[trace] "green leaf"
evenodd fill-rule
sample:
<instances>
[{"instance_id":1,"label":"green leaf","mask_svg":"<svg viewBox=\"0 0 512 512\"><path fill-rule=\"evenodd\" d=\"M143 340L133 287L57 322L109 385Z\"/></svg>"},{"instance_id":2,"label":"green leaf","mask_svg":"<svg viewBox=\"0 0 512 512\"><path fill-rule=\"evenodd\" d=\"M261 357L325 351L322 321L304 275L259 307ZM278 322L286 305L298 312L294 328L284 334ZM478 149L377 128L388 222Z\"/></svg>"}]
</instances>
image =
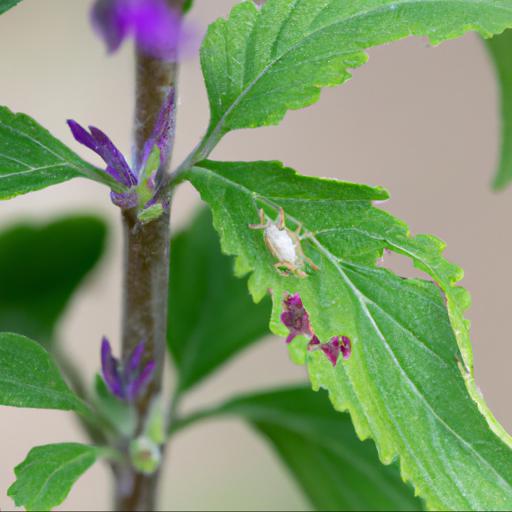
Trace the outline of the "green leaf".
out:
<instances>
[{"instance_id":1,"label":"green leaf","mask_svg":"<svg viewBox=\"0 0 512 512\"><path fill-rule=\"evenodd\" d=\"M105 173L84 161L30 117L24 114L15 114L5 107L0 107L0 200L8 199L19 195L38 190L78 177L86 177L108 185L118 191L119 185Z\"/></svg>"},{"instance_id":2,"label":"green leaf","mask_svg":"<svg viewBox=\"0 0 512 512\"><path fill-rule=\"evenodd\" d=\"M501 108L501 152L499 168L493 182L494 189L502 189L506 187L512 179L512 30L507 30L502 34L485 41L487 47L496 69L497 80L499 85Z\"/></svg>"},{"instance_id":3,"label":"green leaf","mask_svg":"<svg viewBox=\"0 0 512 512\"><path fill-rule=\"evenodd\" d=\"M31 450L25 460L15 468L16 480L8 490L8 494L14 501L17 506L22 506L29 511L48 511L62 503L79 477L89 469L97 460L100 450L96 447L75 443L62 443L36 447Z\"/></svg>"},{"instance_id":4,"label":"green leaf","mask_svg":"<svg viewBox=\"0 0 512 512\"><path fill-rule=\"evenodd\" d=\"M83 404L72 392L62 378L58 369L46 351L38 343L18 334L6 333L0 333L0 405L19 407L71 410L87 414L87 410Z\"/></svg>"},{"instance_id":5,"label":"green leaf","mask_svg":"<svg viewBox=\"0 0 512 512\"><path fill-rule=\"evenodd\" d=\"M462 276L462 271L442 258L443 243L428 235L410 236L405 225L388 214L372 206L371 201L386 198L384 190L328 180L303 177L275 162L225 163L205 161L191 170L187 176L213 210L214 224L221 237L224 252L238 256L236 266L239 271L252 272L248 285L255 301L272 289L274 304L272 331L283 336L288 332L279 321L284 292L300 293L316 333L323 342L336 335L348 335L353 343L352 357L333 368L321 351L303 353L314 388L326 388L337 411L350 411L359 438L374 438L382 462L389 463L399 455L403 479L413 482L417 494L424 498L431 509L472 510L507 510L512 504L512 460L509 437L493 417L477 393L472 373L470 344L463 312L469 303L468 293L454 285ZM283 208L289 228L303 227L302 250L320 267L303 279L280 276L273 267L275 260L266 248L261 231L249 229L248 225L257 222L259 207L264 208L268 217L276 219L279 208ZM415 265L433 277L446 296L432 282L401 278L375 264L385 248L413 259Z\"/></svg>"},{"instance_id":6,"label":"green leaf","mask_svg":"<svg viewBox=\"0 0 512 512\"><path fill-rule=\"evenodd\" d=\"M188 12L192 9L194 2L194 0L185 0L183 6L183 13L187 13Z\"/></svg>"},{"instance_id":7,"label":"green leaf","mask_svg":"<svg viewBox=\"0 0 512 512\"><path fill-rule=\"evenodd\" d=\"M0 0L0 15L15 6L22 1L20 0Z\"/></svg>"},{"instance_id":8,"label":"green leaf","mask_svg":"<svg viewBox=\"0 0 512 512\"><path fill-rule=\"evenodd\" d=\"M171 257L168 342L170 350L179 372L178 392L182 392L192 387L220 366L236 353L269 334L268 321L271 310L270 300L266 299L261 304L255 305L248 296L245 282L233 276L233 260L221 253L218 237L212 227L210 214L205 208L196 218L188 229L178 234L173 240L171 246Z\"/></svg>"},{"instance_id":9,"label":"green leaf","mask_svg":"<svg viewBox=\"0 0 512 512\"><path fill-rule=\"evenodd\" d=\"M15 225L0 233L0 314L0 331L17 332L37 340L46 345L53 341L56 324L77 288L84 278L97 263L104 250L106 233L105 224L97 218L88 216L72 216L57 220L47 225L27 224Z\"/></svg>"},{"instance_id":10,"label":"green leaf","mask_svg":"<svg viewBox=\"0 0 512 512\"><path fill-rule=\"evenodd\" d=\"M458 36L473 29L488 37L512 26L512 7L509 1L483 0L350 0L268 0L260 10L251 0L236 4L227 20L219 19L210 26L201 49L201 61L209 98L211 118L207 134L196 154L196 161L206 157L221 137L230 130L278 124L289 109L299 109L315 103L319 97L321 88L338 85L350 78L349 69L357 68L367 61L366 49L401 39L411 35L427 36L433 45Z\"/></svg>"},{"instance_id":11,"label":"green leaf","mask_svg":"<svg viewBox=\"0 0 512 512\"><path fill-rule=\"evenodd\" d=\"M304 387L263 392L236 398L211 410L203 412L198 418L232 415L239 416L251 423L261 434L265 436L289 468L316 510L408 510L421 510L421 503L401 480L397 465L385 466L380 464L375 446L369 442L360 442L354 432L349 415L335 412L324 393L315 393Z\"/></svg>"}]
</instances>

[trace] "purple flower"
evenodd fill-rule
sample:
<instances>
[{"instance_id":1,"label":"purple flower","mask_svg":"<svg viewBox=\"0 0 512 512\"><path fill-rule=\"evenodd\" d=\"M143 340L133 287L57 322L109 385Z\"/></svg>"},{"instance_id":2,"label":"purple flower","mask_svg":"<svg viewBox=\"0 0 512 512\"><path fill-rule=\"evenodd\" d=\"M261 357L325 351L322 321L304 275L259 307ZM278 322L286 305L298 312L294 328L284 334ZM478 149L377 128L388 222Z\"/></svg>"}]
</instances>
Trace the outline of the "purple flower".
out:
<instances>
[{"instance_id":1,"label":"purple flower","mask_svg":"<svg viewBox=\"0 0 512 512\"><path fill-rule=\"evenodd\" d=\"M111 346L107 338L103 336L101 348L101 357L102 373L105 383L112 394L123 401L132 402L138 397L150 380L153 374L155 367L155 361L150 361L146 364L142 365L142 358L144 353L145 343L141 342L135 347L126 361L121 362L116 358L112 354Z\"/></svg>"},{"instance_id":2,"label":"purple flower","mask_svg":"<svg viewBox=\"0 0 512 512\"><path fill-rule=\"evenodd\" d=\"M179 45L185 34L182 27L180 14L170 8L166 0L96 0L91 13L92 22L96 31L104 40L110 53L116 51L127 37L133 36L138 47L144 52L156 58L162 59L175 60Z\"/></svg>"},{"instance_id":3,"label":"purple flower","mask_svg":"<svg viewBox=\"0 0 512 512\"><path fill-rule=\"evenodd\" d=\"M286 293L283 304L283 311L280 318L282 322L289 330L289 334L286 340L289 344L297 335L313 336L313 333L310 324L308 315L303 305L300 295L297 293L293 295Z\"/></svg>"},{"instance_id":4,"label":"purple flower","mask_svg":"<svg viewBox=\"0 0 512 512\"><path fill-rule=\"evenodd\" d=\"M174 140L175 126L176 117L175 114L175 90L172 86L164 102L157 117L156 122L151 135L145 144L142 157L137 163L137 167L141 169L144 167L154 147L157 146L160 152L160 158L162 166L166 163L172 150L170 142Z\"/></svg>"},{"instance_id":5,"label":"purple flower","mask_svg":"<svg viewBox=\"0 0 512 512\"><path fill-rule=\"evenodd\" d=\"M321 343L319 339L314 335L308 346L308 350L312 351L318 349L322 350L333 366L336 366L340 353L346 361L351 355L351 340L346 336L338 336L332 337L330 341L326 343Z\"/></svg>"},{"instance_id":6,"label":"purple flower","mask_svg":"<svg viewBox=\"0 0 512 512\"><path fill-rule=\"evenodd\" d=\"M172 149L170 144L175 127L175 114L174 110L175 100L174 88L171 88L162 106L150 138L146 141L141 160L136 162L135 169L130 167L123 155L107 135L96 127L90 126L88 131L73 119L67 122L76 141L92 150L102 158L106 165L105 172L124 188L123 192L111 192L111 198L114 204L124 209L132 208L136 206L148 207L155 203L154 196L157 186L156 181L158 168L165 165ZM160 159L155 169L149 169L150 176L144 176L151 154L156 148L158 149ZM139 204L142 198L143 204ZM145 190L140 189L145 186Z\"/></svg>"}]
</instances>

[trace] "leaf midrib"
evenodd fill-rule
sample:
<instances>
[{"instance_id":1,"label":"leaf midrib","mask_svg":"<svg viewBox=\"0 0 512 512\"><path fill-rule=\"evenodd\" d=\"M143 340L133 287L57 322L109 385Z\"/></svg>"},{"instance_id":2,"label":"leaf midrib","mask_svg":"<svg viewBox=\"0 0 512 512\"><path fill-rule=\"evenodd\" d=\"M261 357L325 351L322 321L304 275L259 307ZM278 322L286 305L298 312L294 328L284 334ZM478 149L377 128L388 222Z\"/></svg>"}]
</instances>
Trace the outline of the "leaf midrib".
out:
<instances>
[{"instance_id":1,"label":"leaf midrib","mask_svg":"<svg viewBox=\"0 0 512 512\"><path fill-rule=\"evenodd\" d=\"M61 400L72 404L75 402L74 397L71 393L46 388L42 388L36 385L27 383L23 381L16 379L9 379L1 376L0 380L0 384L6 384L19 387L17 388L27 388L31 390L35 390L39 396L45 395L51 398L61 397L66 400ZM44 389L43 393L41 390Z\"/></svg>"},{"instance_id":2,"label":"leaf midrib","mask_svg":"<svg viewBox=\"0 0 512 512\"><path fill-rule=\"evenodd\" d=\"M88 456L92 454L88 452L85 452L67 461L63 464L53 470L48 476L42 485L37 495L31 500L31 504L38 501L38 500L42 494L47 488L51 480L55 475L57 473L67 466L74 463L79 460Z\"/></svg>"},{"instance_id":3,"label":"leaf midrib","mask_svg":"<svg viewBox=\"0 0 512 512\"><path fill-rule=\"evenodd\" d=\"M0 126L34 143L39 146L49 154L56 158L59 163L51 164L54 165L61 165L66 167L70 167L80 176L90 177L93 172L97 172L97 169L93 166L84 161L81 161L81 167L75 162L52 149L39 140L30 136L30 135L19 129L0 121ZM20 115L8 111L10 115L11 115L15 118ZM34 168L26 163L23 164L34 170ZM2 175L0 178L8 177L10 175ZM56 143L61 143L57 140L56 138ZM40 127L41 131L45 128ZM53 137L50 133L48 136ZM74 158L74 154L70 152Z\"/></svg>"},{"instance_id":4,"label":"leaf midrib","mask_svg":"<svg viewBox=\"0 0 512 512\"><path fill-rule=\"evenodd\" d=\"M28 165L27 163L17 159L11 156L7 155L3 153L0 153L0 158L4 158L11 161L16 163L22 165L28 169L32 169L33 167Z\"/></svg>"},{"instance_id":5,"label":"leaf midrib","mask_svg":"<svg viewBox=\"0 0 512 512\"><path fill-rule=\"evenodd\" d=\"M0 127L3 127L12 132L25 138L34 143L38 145L51 155L57 158L59 161L67 163L63 156L57 153L53 150L37 139L34 138L22 131L4 123L0 121ZM16 113L11 115L16 116Z\"/></svg>"},{"instance_id":6,"label":"leaf midrib","mask_svg":"<svg viewBox=\"0 0 512 512\"><path fill-rule=\"evenodd\" d=\"M51 165L34 168L35 167L30 167L24 170L20 171L13 172L8 174L4 174L0 173L0 180L11 177L21 175L26 176L26 175L45 170L52 169L61 168L65 170L68 166L66 162L61 162L63 163L59 163Z\"/></svg>"},{"instance_id":7,"label":"leaf midrib","mask_svg":"<svg viewBox=\"0 0 512 512\"><path fill-rule=\"evenodd\" d=\"M472 452L486 465L487 465L503 484L512 490L512 485L504 479L498 471L492 465L449 425L437 413L419 390L404 368L400 365L393 350L387 341L384 335L378 326L375 319L367 306L367 302L372 304L379 309L389 318L393 321L393 317L372 300L362 293L343 270L335 257L317 241L317 246L331 262L357 299L365 315L368 319L390 355L406 381L415 395L419 397L433 417L456 439L467 449Z\"/></svg>"}]
</instances>

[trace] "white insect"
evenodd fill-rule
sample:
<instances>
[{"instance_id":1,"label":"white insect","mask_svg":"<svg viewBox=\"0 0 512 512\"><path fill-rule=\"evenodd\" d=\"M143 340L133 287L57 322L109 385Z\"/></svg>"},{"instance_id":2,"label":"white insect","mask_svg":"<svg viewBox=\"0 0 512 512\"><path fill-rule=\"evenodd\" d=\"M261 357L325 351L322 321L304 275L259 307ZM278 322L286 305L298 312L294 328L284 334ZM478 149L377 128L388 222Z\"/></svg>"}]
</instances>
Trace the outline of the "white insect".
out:
<instances>
[{"instance_id":1,"label":"white insect","mask_svg":"<svg viewBox=\"0 0 512 512\"><path fill-rule=\"evenodd\" d=\"M304 254L301 244L301 239L299 235L302 228L300 224L295 231L288 230L285 224L285 217L284 210L280 208L277 222L265 219L265 215L263 209L260 210L260 224L252 224L248 226L252 229L263 229L264 241L271 254L278 260L274 265L279 274L285 276L294 275L301 278L307 277L305 270L307 262L313 270L319 270L313 261Z\"/></svg>"}]
</instances>

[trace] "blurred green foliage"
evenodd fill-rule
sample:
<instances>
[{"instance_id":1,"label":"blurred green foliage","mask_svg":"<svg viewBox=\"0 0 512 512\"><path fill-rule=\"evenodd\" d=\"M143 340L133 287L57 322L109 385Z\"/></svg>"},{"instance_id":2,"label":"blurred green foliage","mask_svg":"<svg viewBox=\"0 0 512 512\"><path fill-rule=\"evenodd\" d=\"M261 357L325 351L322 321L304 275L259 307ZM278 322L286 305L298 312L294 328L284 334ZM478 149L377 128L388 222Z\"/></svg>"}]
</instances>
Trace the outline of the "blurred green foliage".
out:
<instances>
[{"instance_id":1,"label":"blurred green foliage","mask_svg":"<svg viewBox=\"0 0 512 512\"><path fill-rule=\"evenodd\" d=\"M192 387L240 351L269 334L268 326L271 310L270 298L266 297L261 303L255 305L249 296L245 279L236 278L233 274L233 259L222 254L218 237L212 226L211 213L203 208L188 228L174 237L171 246L171 255L168 340L169 348L178 370L178 384L180 393Z\"/></svg>"},{"instance_id":2,"label":"blurred green foliage","mask_svg":"<svg viewBox=\"0 0 512 512\"><path fill-rule=\"evenodd\" d=\"M47 345L53 340L56 324L77 288L84 278L98 262L104 250L107 230L103 221L91 216L70 216L45 225L29 223L17 225L7 229L0 234L0 331L8 331L23 334Z\"/></svg>"}]
</instances>

